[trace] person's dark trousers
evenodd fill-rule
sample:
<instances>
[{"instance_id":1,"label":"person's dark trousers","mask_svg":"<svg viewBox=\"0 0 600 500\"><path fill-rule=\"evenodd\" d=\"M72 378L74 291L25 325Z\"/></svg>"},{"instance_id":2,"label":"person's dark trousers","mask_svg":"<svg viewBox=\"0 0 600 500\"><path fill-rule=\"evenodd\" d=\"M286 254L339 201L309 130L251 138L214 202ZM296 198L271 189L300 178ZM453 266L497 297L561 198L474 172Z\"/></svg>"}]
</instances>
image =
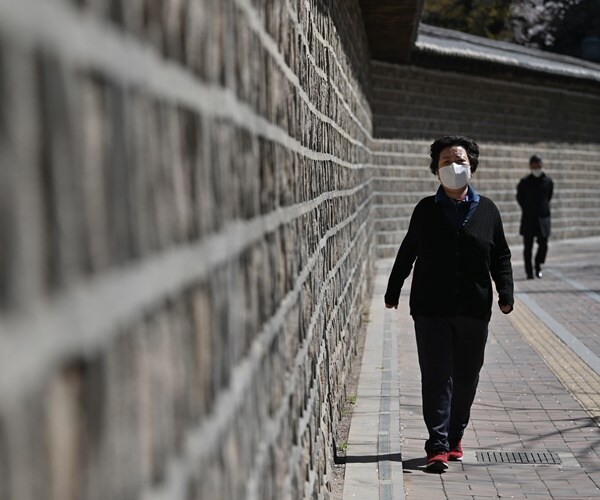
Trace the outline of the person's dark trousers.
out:
<instances>
[{"instance_id":1,"label":"person's dark trousers","mask_svg":"<svg viewBox=\"0 0 600 500\"><path fill-rule=\"evenodd\" d=\"M524 259L526 275L529 277L533 277L532 252L535 236L523 236L524 246ZM535 258L535 268L536 272L541 269L541 265L545 263L545 261L548 249L548 238L538 236L537 239L538 246Z\"/></svg>"},{"instance_id":2,"label":"person's dark trousers","mask_svg":"<svg viewBox=\"0 0 600 500\"><path fill-rule=\"evenodd\" d=\"M462 437L470 417L470 411L475 395L479 379L479 373L483 364L489 321L467 317L444 317L440 318L416 316L414 319L422 386L423 416L430 436L425 445L426 452L452 449Z\"/></svg>"},{"instance_id":3,"label":"person's dark trousers","mask_svg":"<svg viewBox=\"0 0 600 500\"><path fill-rule=\"evenodd\" d=\"M541 269L541 265L545 263L546 257L548 250L548 238L537 236L538 247L535 258L535 268L536 272Z\"/></svg>"}]
</instances>

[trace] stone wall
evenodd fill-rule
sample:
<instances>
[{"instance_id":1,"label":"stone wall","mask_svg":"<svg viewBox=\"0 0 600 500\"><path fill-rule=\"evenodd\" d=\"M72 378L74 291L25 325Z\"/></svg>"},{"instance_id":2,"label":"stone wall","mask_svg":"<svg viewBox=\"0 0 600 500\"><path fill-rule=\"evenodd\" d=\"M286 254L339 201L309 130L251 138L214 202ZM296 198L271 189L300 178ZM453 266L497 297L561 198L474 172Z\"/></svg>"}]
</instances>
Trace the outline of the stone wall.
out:
<instances>
[{"instance_id":1,"label":"stone wall","mask_svg":"<svg viewBox=\"0 0 600 500\"><path fill-rule=\"evenodd\" d=\"M377 243L377 256L393 257L405 233L412 210L419 199L433 193L439 184L429 170L429 146L435 138L449 134L467 135L478 141L481 151L480 164L472 182L478 191L494 200L501 211L509 242L516 246L521 240L519 233L520 209L516 201L516 183L529 172L528 159L534 152L544 159L546 171L555 181L555 195L552 202L553 226L552 238L561 239L600 235L600 94L569 91L559 88L485 78L474 75L373 62L372 97L374 136L384 138L377 142L376 162L380 167L374 182Z\"/></svg>"},{"instance_id":2,"label":"stone wall","mask_svg":"<svg viewBox=\"0 0 600 500\"><path fill-rule=\"evenodd\" d=\"M369 62L358 2L306 0L215 0L146 2L141 0L17 0L0 2L0 500L237 499L327 498L335 430L345 398L344 383L361 329L374 256L372 223L371 112L367 99Z\"/></svg>"}]
</instances>

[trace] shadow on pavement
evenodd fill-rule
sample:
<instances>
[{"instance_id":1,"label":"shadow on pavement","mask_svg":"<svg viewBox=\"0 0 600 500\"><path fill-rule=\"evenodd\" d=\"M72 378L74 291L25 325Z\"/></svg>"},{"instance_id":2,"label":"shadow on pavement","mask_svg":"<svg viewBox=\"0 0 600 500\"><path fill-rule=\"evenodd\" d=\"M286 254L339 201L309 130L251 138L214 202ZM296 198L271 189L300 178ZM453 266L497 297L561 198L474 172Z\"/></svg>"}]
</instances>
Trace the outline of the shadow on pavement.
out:
<instances>
[{"instance_id":1,"label":"shadow on pavement","mask_svg":"<svg viewBox=\"0 0 600 500\"><path fill-rule=\"evenodd\" d=\"M416 458L405 460L402 465L404 474L412 474L413 471L428 472L425 468L426 466L426 458L424 454L423 456Z\"/></svg>"},{"instance_id":2,"label":"shadow on pavement","mask_svg":"<svg viewBox=\"0 0 600 500\"><path fill-rule=\"evenodd\" d=\"M350 455L342 458L345 463L373 463L387 461L402 462L402 457L401 453L390 453L392 454L368 455L364 455L362 456L358 455L354 456Z\"/></svg>"}]
</instances>

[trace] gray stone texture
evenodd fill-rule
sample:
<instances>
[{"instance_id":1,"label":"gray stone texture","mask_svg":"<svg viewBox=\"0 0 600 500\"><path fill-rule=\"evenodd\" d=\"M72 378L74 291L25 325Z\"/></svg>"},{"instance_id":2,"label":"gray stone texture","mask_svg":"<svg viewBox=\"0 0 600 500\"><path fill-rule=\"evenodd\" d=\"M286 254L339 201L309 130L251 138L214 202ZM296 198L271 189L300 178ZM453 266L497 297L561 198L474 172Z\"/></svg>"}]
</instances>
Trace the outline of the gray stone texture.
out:
<instances>
[{"instance_id":1,"label":"gray stone texture","mask_svg":"<svg viewBox=\"0 0 600 500\"><path fill-rule=\"evenodd\" d=\"M0 499L237 499L328 498L328 473L333 461L333 438L345 400L345 381L364 321L363 312L374 258L370 156L371 112L367 99L369 60L358 2L211 0L38 2L4 2L0 14L0 142L2 194L0 281L2 356L0 400Z\"/></svg>"}]
</instances>

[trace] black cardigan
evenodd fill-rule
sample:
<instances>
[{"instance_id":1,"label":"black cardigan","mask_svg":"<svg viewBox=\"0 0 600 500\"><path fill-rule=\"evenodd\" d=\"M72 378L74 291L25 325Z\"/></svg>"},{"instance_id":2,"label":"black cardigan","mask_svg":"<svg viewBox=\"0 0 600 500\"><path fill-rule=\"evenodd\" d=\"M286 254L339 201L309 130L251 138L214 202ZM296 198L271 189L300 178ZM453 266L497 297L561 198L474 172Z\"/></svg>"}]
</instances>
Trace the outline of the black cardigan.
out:
<instances>
[{"instance_id":1,"label":"black cardigan","mask_svg":"<svg viewBox=\"0 0 600 500\"><path fill-rule=\"evenodd\" d=\"M401 289L416 260L410 295L410 314L414 316L468 316L483 319L490 319L493 292L490 277L494 280L499 297L499 304L514 304L511 253L505 238L500 214L494 203L488 198L481 196L474 214L462 228L456 229L444 215L442 207L435 203L434 195L421 200L414 209L407 233L400 247L390 276L385 297L386 304L394 305L398 304Z\"/></svg>"}]
</instances>

